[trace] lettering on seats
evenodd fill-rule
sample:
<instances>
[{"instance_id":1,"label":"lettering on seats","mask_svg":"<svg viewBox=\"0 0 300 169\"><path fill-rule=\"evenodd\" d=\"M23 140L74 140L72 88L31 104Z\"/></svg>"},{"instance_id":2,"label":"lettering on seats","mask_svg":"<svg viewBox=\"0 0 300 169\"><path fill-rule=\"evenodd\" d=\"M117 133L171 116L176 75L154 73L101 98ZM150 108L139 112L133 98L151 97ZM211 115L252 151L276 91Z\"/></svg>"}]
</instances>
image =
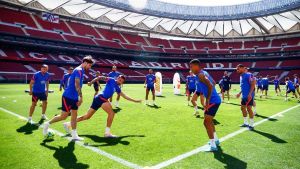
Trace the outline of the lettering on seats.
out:
<instances>
[{"instance_id":1,"label":"lettering on seats","mask_svg":"<svg viewBox=\"0 0 300 169\"><path fill-rule=\"evenodd\" d=\"M30 51L29 56L35 59L46 60L47 58L42 56L44 56L44 55L40 53L35 52L31 52Z\"/></svg>"},{"instance_id":2,"label":"lettering on seats","mask_svg":"<svg viewBox=\"0 0 300 169\"><path fill-rule=\"evenodd\" d=\"M2 50L0 48L0 56L5 57L7 57L6 53Z\"/></svg>"},{"instance_id":3,"label":"lettering on seats","mask_svg":"<svg viewBox=\"0 0 300 169\"><path fill-rule=\"evenodd\" d=\"M72 62L76 61L74 59L68 56L64 55L58 55L58 58L64 61Z\"/></svg>"},{"instance_id":4,"label":"lettering on seats","mask_svg":"<svg viewBox=\"0 0 300 169\"><path fill-rule=\"evenodd\" d=\"M121 65L125 65L123 63L117 60L113 60L107 59L105 60L107 61L113 65L119 65L117 64Z\"/></svg>"}]
</instances>

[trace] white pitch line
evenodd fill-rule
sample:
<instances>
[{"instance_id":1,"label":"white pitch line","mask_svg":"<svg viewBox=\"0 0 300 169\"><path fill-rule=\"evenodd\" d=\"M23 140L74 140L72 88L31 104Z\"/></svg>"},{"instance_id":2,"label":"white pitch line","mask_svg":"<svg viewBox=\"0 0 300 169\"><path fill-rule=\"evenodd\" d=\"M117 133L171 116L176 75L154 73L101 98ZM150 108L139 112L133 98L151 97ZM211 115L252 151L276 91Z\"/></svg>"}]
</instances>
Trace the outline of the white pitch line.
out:
<instances>
[{"instance_id":1,"label":"white pitch line","mask_svg":"<svg viewBox=\"0 0 300 169\"><path fill-rule=\"evenodd\" d=\"M128 161L113 155L97 148L92 146L86 145L83 142L77 141L75 143L80 146L90 150L97 153L98 154L104 156L121 164L130 168L137 169L142 169L143 167ZM19 119L27 121L27 118L18 114L8 110L1 107L0 106L0 110L14 116L19 118ZM56 134L60 136L63 136L66 135L56 130L48 128L51 130L56 133ZM73 139L70 137L63 137L70 141ZM43 125L40 125L41 128L43 128Z\"/></svg>"},{"instance_id":2,"label":"white pitch line","mask_svg":"<svg viewBox=\"0 0 300 169\"><path fill-rule=\"evenodd\" d=\"M182 160L191 156L199 153L204 151L208 149L209 147L208 145L204 145L193 150L175 157L166 161L160 163L154 166L150 167L152 169L158 169L166 167L172 164ZM280 116L285 113L300 106L300 105L297 105L282 111L267 118L259 121L254 124L254 126L260 125L261 124L275 117ZM244 132L248 130L247 128L242 128L244 129L240 129L221 138L220 137L220 142L223 142Z\"/></svg>"}]
</instances>

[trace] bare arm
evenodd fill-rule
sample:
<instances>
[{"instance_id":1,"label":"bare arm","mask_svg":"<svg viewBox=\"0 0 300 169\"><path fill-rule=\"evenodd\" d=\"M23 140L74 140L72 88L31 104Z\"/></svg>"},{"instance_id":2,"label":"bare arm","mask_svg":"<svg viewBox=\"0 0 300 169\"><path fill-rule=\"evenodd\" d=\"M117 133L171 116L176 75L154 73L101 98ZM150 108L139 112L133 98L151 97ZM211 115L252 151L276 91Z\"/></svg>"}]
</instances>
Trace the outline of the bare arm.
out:
<instances>
[{"instance_id":1,"label":"bare arm","mask_svg":"<svg viewBox=\"0 0 300 169\"><path fill-rule=\"evenodd\" d=\"M33 80L31 80L29 84L29 90L30 90L29 94L32 95L32 90L33 84L36 82Z\"/></svg>"},{"instance_id":2,"label":"bare arm","mask_svg":"<svg viewBox=\"0 0 300 169\"><path fill-rule=\"evenodd\" d=\"M142 101L143 100L136 100L132 98L131 98L122 92L120 92L120 95L127 100L130 101L138 103Z\"/></svg>"},{"instance_id":3,"label":"bare arm","mask_svg":"<svg viewBox=\"0 0 300 169\"><path fill-rule=\"evenodd\" d=\"M80 85L80 79L79 78L75 78L75 87L78 94L81 99L82 99L82 93Z\"/></svg>"},{"instance_id":4,"label":"bare arm","mask_svg":"<svg viewBox=\"0 0 300 169\"><path fill-rule=\"evenodd\" d=\"M248 95L248 97L251 96L252 98L252 93L254 92L255 84L256 84L256 80L254 78L253 81L251 83L250 91Z\"/></svg>"},{"instance_id":5,"label":"bare arm","mask_svg":"<svg viewBox=\"0 0 300 169\"><path fill-rule=\"evenodd\" d=\"M49 81L46 81L46 91L45 92L48 97L49 85Z\"/></svg>"},{"instance_id":6,"label":"bare arm","mask_svg":"<svg viewBox=\"0 0 300 169\"><path fill-rule=\"evenodd\" d=\"M105 81L108 79L107 77L103 76L99 76L95 78L91 81L89 82L88 83L89 86L95 82L100 80Z\"/></svg>"}]
</instances>

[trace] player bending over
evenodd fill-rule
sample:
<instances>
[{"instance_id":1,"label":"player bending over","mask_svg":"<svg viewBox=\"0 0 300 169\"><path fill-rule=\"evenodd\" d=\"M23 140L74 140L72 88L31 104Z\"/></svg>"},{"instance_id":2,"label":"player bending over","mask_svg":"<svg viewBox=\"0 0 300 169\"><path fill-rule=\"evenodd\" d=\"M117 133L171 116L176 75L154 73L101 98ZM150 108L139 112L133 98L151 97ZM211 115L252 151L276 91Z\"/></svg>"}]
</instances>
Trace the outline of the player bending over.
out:
<instances>
[{"instance_id":1,"label":"player bending over","mask_svg":"<svg viewBox=\"0 0 300 169\"><path fill-rule=\"evenodd\" d=\"M218 150L217 145L219 145L219 141L216 132L213 120L221 103L221 99L217 92L215 88L215 83L209 74L205 71L201 69L200 65L200 61L196 59L195 59L190 62L190 68L193 73L198 77L197 79L197 83L199 83L200 89L206 99L204 107L204 125L206 129L208 136L210 140L209 145L210 143L210 151L216 151Z\"/></svg>"},{"instance_id":2,"label":"player bending over","mask_svg":"<svg viewBox=\"0 0 300 169\"><path fill-rule=\"evenodd\" d=\"M71 134L73 140L82 140L84 139L79 137L76 130L77 124L76 120L77 118L78 107L82 104L83 100L81 88L82 88L84 76L84 72L89 70L93 64L95 62L94 61L91 56L87 56L83 58L82 64L74 69L68 81L68 86L65 90L62 97L62 110L61 114L56 116L49 121L44 124L43 134L45 135L48 133L48 129L51 123L52 124L66 119L71 112L71 124L72 130Z\"/></svg>"},{"instance_id":3,"label":"player bending over","mask_svg":"<svg viewBox=\"0 0 300 169\"><path fill-rule=\"evenodd\" d=\"M188 76L186 78L187 96L188 104L189 107L190 99L191 96L194 92L195 94L196 86L196 79L197 77L190 71Z\"/></svg>"},{"instance_id":4,"label":"player bending over","mask_svg":"<svg viewBox=\"0 0 300 169\"><path fill-rule=\"evenodd\" d=\"M250 131L251 130L254 130L254 115L252 109L252 107L254 103L254 96L256 80L255 79L251 73L247 72L246 68L241 64L239 64L236 68L238 74L240 74L240 83L241 91L238 95L237 93L237 98L239 98L242 93L241 108L241 110L243 114L244 120L243 126L242 124L241 127L248 127ZM248 114L249 114L250 119L250 123L248 123L247 113Z\"/></svg>"},{"instance_id":5,"label":"player bending over","mask_svg":"<svg viewBox=\"0 0 300 169\"><path fill-rule=\"evenodd\" d=\"M273 81L275 89L276 95L276 96L281 95L280 82L277 75L276 74L274 81Z\"/></svg>"},{"instance_id":6,"label":"player bending over","mask_svg":"<svg viewBox=\"0 0 300 169\"><path fill-rule=\"evenodd\" d=\"M285 80L286 88L285 101L289 101L288 100L287 96L291 91L295 97L296 98L298 98L295 89L296 91L296 89L293 83L289 78L290 77L286 77Z\"/></svg>"},{"instance_id":7,"label":"player bending over","mask_svg":"<svg viewBox=\"0 0 300 169\"><path fill-rule=\"evenodd\" d=\"M231 80L229 76L228 75L227 70L226 72L225 70L224 75L222 78L222 89L221 91L222 95L222 99L224 103L224 94L226 91L228 99L228 104L230 99L230 94L229 92L231 88Z\"/></svg>"},{"instance_id":8,"label":"player bending over","mask_svg":"<svg viewBox=\"0 0 300 169\"><path fill-rule=\"evenodd\" d=\"M150 74L146 75L146 78L144 84L144 88L146 88L145 104L147 104L145 105L149 104L148 101L148 97L150 89L152 94L153 105L155 105L155 92L154 85L156 81L156 77L153 73L153 70L151 69L149 69L149 73Z\"/></svg>"},{"instance_id":9,"label":"player bending over","mask_svg":"<svg viewBox=\"0 0 300 169\"><path fill-rule=\"evenodd\" d=\"M49 80L50 76L48 72L48 66L44 64L43 66L42 64L41 70L35 73L32 78L29 85L29 95L32 95L32 103L29 112L28 123L32 124L32 116L33 114L38 101L39 100L43 101L42 102L42 117L40 117L44 120L48 118L46 116L45 114L47 106L47 100L49 88Z\"/></svg>"},{"instance_id":10,"label":"player bending over","mask_svg":"<svg viewBox=\"0 0 300 169\"><path fill-rule=\"evenodd\" d=\"M120 86L121 85L125 82L125 78L123 75L119 75L119 76L115 81L115 79L103 76L99 76L92 80L88 85L91 85L93 82L101 80L107 81L105 87L101 93L94 97L91 107L89 109L86 114L77 118L76 121L79 122L90 119L99 108L101 108L108 114L104 137L117 137L113 135L112 135L110 131L110 129L112 125L115 113L114 112L111 105L108 100L112 95L116 92L121 96L126 99L133 102L139 103L143 100L136 100L129 97L122 92ZM70 123L70 122L64 123L64 125L65 131L69 133Z\"/></svg>"},{"instance_id":11,"label":"player bending over","mask_svg":"<svg viewBox=\"0 0 300 169\"><path fill-rule=\"evenodd\" d=\"M63 88L65 90L66 89L68 84L68 80L71 75L71 74L73 71L73 67L69 67L68 71L66 71L68 72L64 74L62 79L60 81L60 89L58 90L62 91Z\"/></svg>"}]
</instances>

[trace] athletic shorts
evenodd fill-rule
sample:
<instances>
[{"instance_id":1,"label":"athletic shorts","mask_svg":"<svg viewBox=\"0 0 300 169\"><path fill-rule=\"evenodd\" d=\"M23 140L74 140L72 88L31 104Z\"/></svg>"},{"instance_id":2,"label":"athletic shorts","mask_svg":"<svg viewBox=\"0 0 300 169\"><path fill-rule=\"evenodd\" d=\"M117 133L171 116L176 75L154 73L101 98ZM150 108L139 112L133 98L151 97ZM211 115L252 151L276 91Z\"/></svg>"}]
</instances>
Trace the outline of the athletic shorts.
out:
<instances>
[{"instance_id":1,"label":"athletic shorts","mask_svg":"<svg viewBox=\"0 0 300 169\"><path fill-rule=\"evenodd\" d=\"M202 93L198 91L196 91L196 94L198 97L203 94L204 93Z\"/></svg>"},{"instance_id":2,"label":"athletic shorts","mask_svg":"<svg viewBox=\"0 0 300 169\"><path fill-rule=\"evenodd\" d=\"M254 96L249 102L248 98L242 98L241 103L241 105L252 106L253 106L254 98Z\"/></svg>"},{"instance_id":3,"label":"athletic shorts","mask_svg":"<svg viewBox=\"0 0 300 169\"><path fill-rule=\"evenodd\" d=\"M33 93L32 96L32 102L37 102L38 100L45 101L47 100L47 97L45 92L41 93Z\"/></svg>"},{"instance_id":4,"label":"athletic shorts","mask_svg":"<svg viewBox=\"0 0 300 169\"><path fill-rule=\"evenodd\" d=\"M146 90L149 91L151 90L152 92L155 91L154 88L154 86L150 87L147 86Z\"/></svg>"},{"instance_id":5,"label":"athletic shorts","mask_svg":"<svg viewBox=\"0 0 300 169\"><path fill-rule=\"evenodd\" d=\"M97 111L102 105L103 103L108 102L108 100L99 95L98 95L94 97L92 104L90 107L91 108Z\"/></svg>"},{"instance_id":6,"label":"athletic shorts","mask_svg":"<svg viewBox=\"0 0 300 169\"><path fill-rule=\"evenodd\" d=\"M94 85L94 89L97 93L99 90L99 86L98 85Z\"/></svg>"},{"instance_id":7,"label":"athletic shorts","mask_svg":"<svg viewBox=\"0 0 300 169\"><path fill-rule=\"evenodd\" d=\"M264 86L263 85L262 90L269 90L269 86Z\"/></svg>"},{"instance_id":8,"label":"athletic shorts","mask_svg":"<svg viewBox=\"0 0 300 169\"><path fill-rule=\"evenodd\" d=\"M220 103L211 103L209 106L208 110L207 110L204 112L206 115L215 116L217 112L220 105Z\"/></svg>"},{"instance_id":9,"label":"athletic shorts","mask_svg":"<svg viewBox=\"0 0 300 169\"><path fill-rule=\"evenodd\" d=\"M289 89L285 92L289 93L291 92L294 93L295 93L295 89Z\"/></svg>"},{"instance_id":10,"label":"athletic shorts","mask_svg":"<svg viewBox=\"0 0 300 169\"><path fill-rule=\"evenodd\" d=\"M71 99L63 96L62 99L62 111L66 112L70 112L70 110L78 110L78 104L77 106L78 100Z\"/></svg>"},{"instance_id":11,"label":"athletic shorts","mask_svg":"<svg viewBox=\"0 0 300 169\"><path fill-rule=\"evenodd\" d=\"M188 89L189 94L195 93L195 89Z\"/></svg>"},{"instance_id":12,"label":"athletic shorts","mask_svg":"<svg viewBox=\"0 0 300 169\"><path fill-rule=\"evenodd\" d=\"M222 90L222 92L229 91L230 90L229 87L223 87Z\"/></svg>"},{"instance_id":13,"label":"athletic shorts","mask_svg":"<svg viewBox=\"0 0 300 169\"><path fill-rule=\"evenodd\" d=\"M279 85L275 85L275 90L280 89L280 86Z\"/></svg>"},{"instance_id":14,"label":"athletic shorts","mask_svg":"<svg viewBox=\"0 0 300 169\"><path fill-rule=\"evenodd\" d=\"M261 90L262 88L262 86L257 86L257 88Z\"/></svg>"}]
</instances>

